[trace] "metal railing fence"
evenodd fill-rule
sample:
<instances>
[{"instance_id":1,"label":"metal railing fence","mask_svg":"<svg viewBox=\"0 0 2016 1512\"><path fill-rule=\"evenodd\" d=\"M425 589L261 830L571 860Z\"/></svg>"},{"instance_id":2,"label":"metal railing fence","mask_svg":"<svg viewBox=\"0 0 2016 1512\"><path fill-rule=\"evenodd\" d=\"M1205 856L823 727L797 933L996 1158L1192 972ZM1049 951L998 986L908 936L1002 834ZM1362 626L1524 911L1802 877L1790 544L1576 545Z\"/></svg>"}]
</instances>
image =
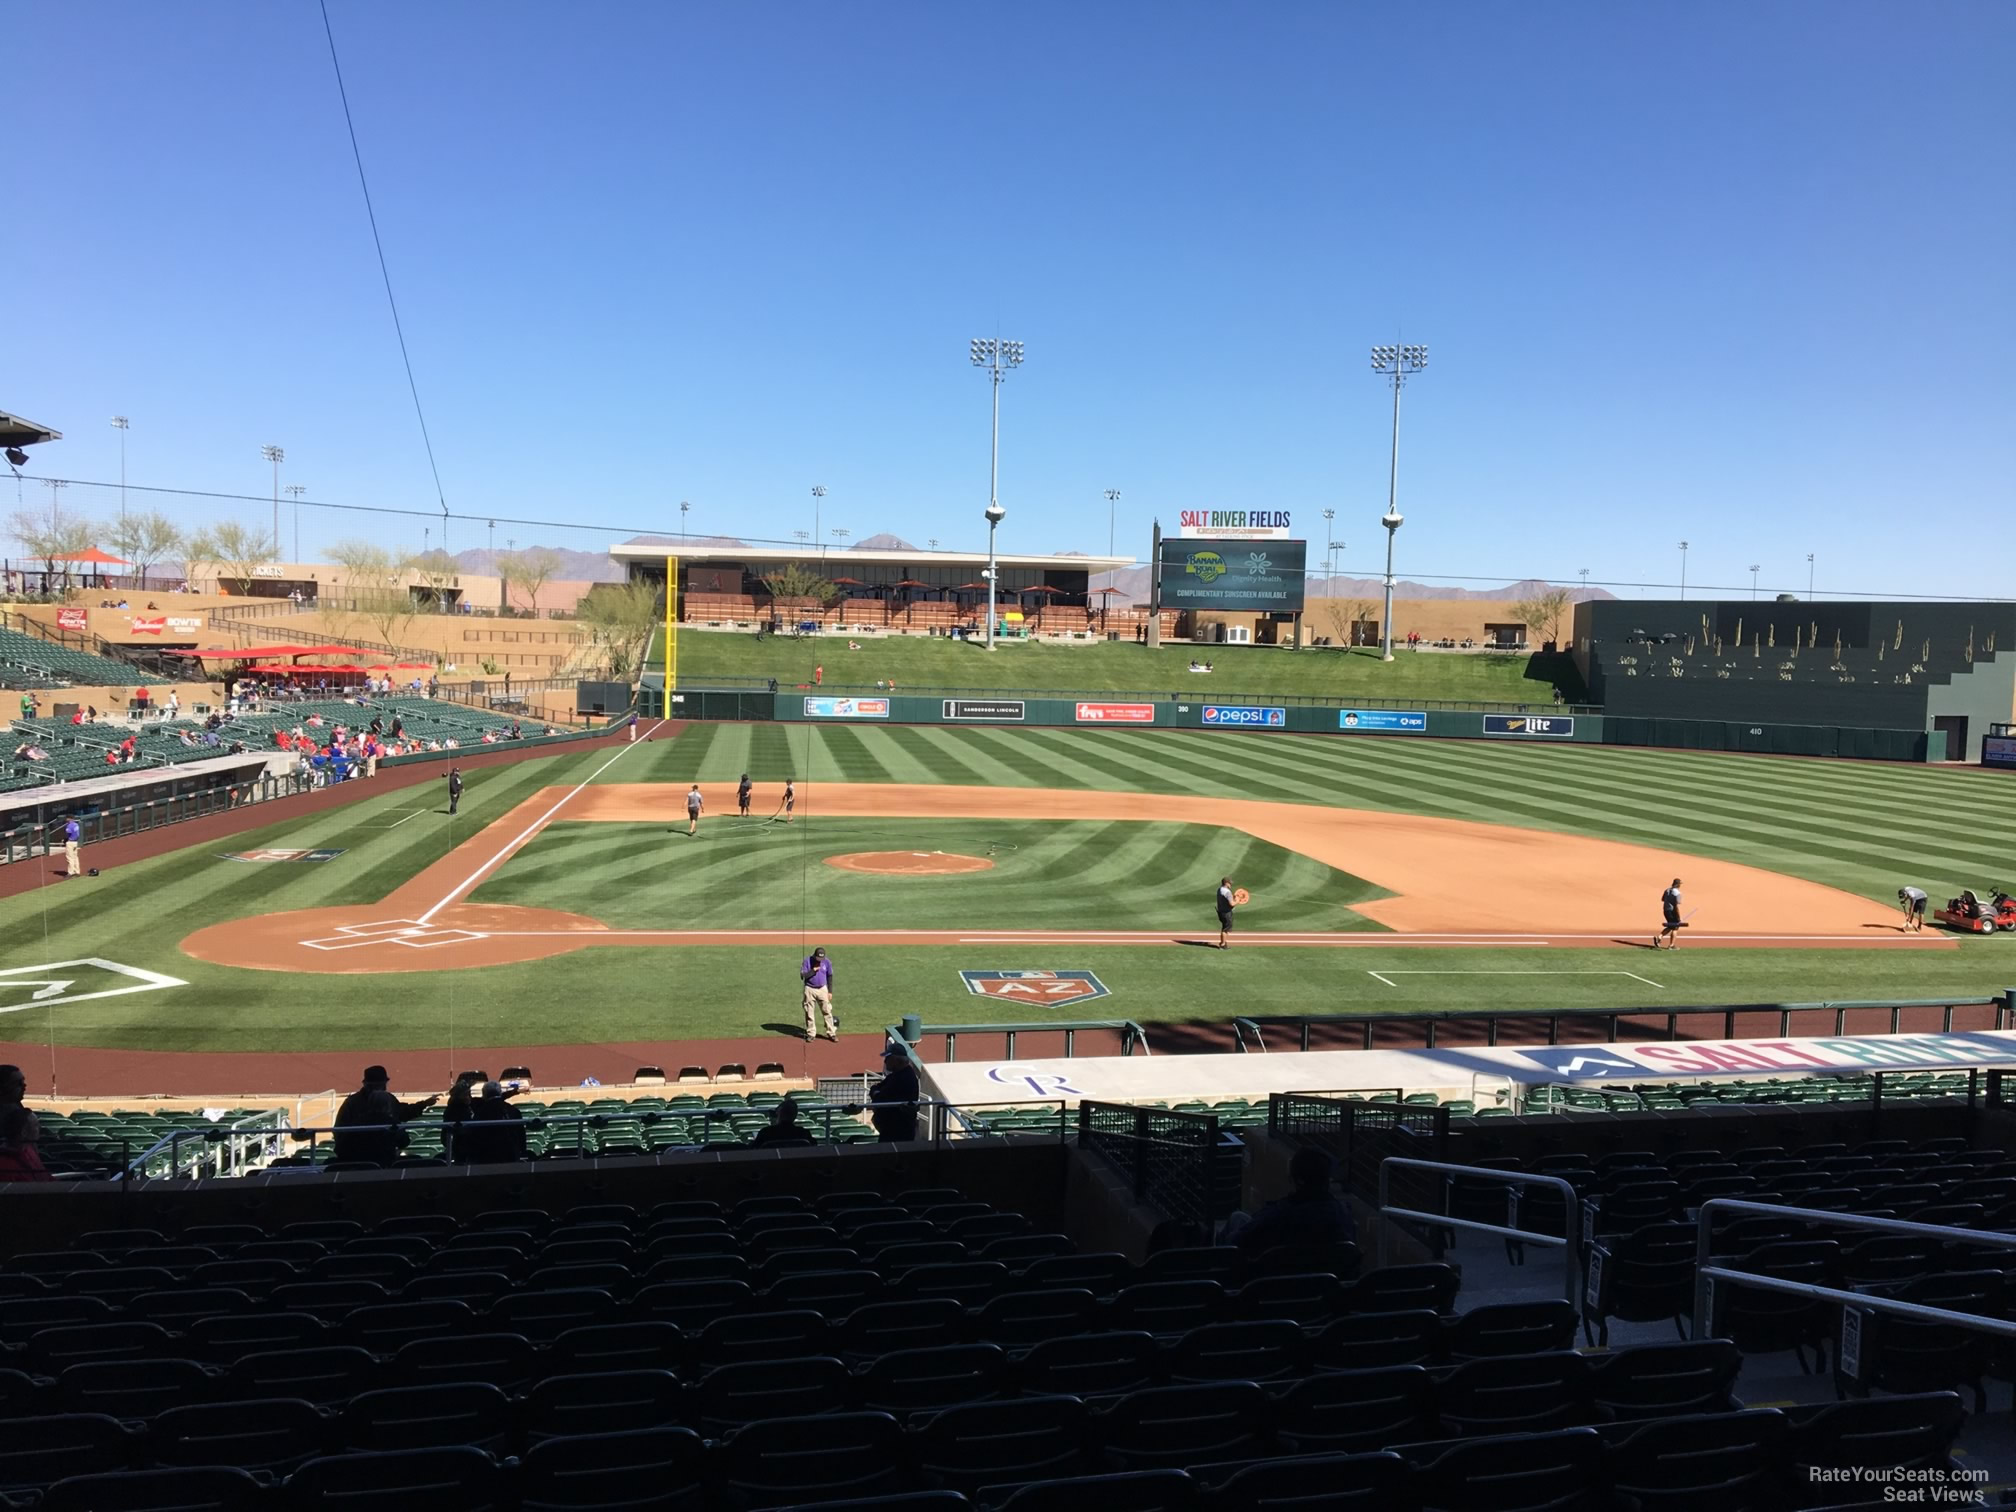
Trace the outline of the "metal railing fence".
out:
<instances>
[{"instance_id":1,"label":"metal railing fence","mask_svg":"<svg viewBox=\"0 0 2016 1512\"><path fill-rule=\"evenodd\" d=\"M2016 1235L1720 1197L1703 1202L1697 1214L1696 1281L1692 1329L1693 1338L1713 1337L1715 1290L1718 1284L1759 1289L1841 1303L1845 1309L1892 1314L1915 1321L1977 1330L2001 1337L2016 1338L2016 1321L1898 1300L1871 1293L1782 1278L1711 1263L1714 1218L1725 1213L1743 1213L1872 1232L1910 1235L1946 1245L1977 1245L1988 1249L2016 1250ZM1849 1346L1845 1335L1841 1344L1845 1353Z\"/></svg>"},{"instance_id":2,"label":"metal railing fence","mask_svg":"<svg viewBox=\"0 0 2016 1512\"><path fill-rule=\"evenodd\" d=\"M911 1047L912 1058L921 1070L925 1063L917 1057L914 1047L923 1036L932 1035L943 1037L946 1063L956 1062L959 1035L998 1034L1005 1038L1005 1053L1000 1059L1016 1059L1019 1035L1026 1033L1044 1034L1061 1033L1064 1037L1064 1058L1075 1057L1076 1035L1086 1031L1105 1031L1119 1034L1121 1056L1132 1055L1137 1045L1144 1056L1152 1054L1144 1027L1132 1019L981 1022L950 1025L929 1025L912 1016L885 1028L890 1043Z\"/></svg>"},{"instance_id":3,"label":"metal railing fence","mask_svg":"<svg viewBox=\"0 0 2016 1512\"><path fill-rule=\"evenodd\" d=\"M1534 1026L1545 1026L1544 1044L1560 1045L1562 1024L1602 1026L1600 1042L1581 1032L1565 1043L1619 1042L1619 1023L1628 1020L1664 1021L1663 1040L1679 1040L1681 1021L1721 1017L1721 1032L1704 1037L1726 1039L1769 1037L1739 1034L1738 1015L1776 1014L1777 1038L1876 1033L1864 1025L1848 1027L1848 1015L1875 1012L1888 1014L1887 1033L1903 1033L1902 1018L1908 1010L1940 1009L1940 1033L1954 1033L1956 1012L1986 1018L1985 1028L2016 1028L2016 988L1993 997L1955 997L1902 1000L1835 1000L1805 1003L1747 1003L1575 1009L1546 1012L1522 1010L1497 1013L1466 1011L1312 1015L1243 1015L1233 1019L1233 1050L1243 1053L1266 1052L1265 1028L1286 1028L1294 1032L1296 1050L1310 1051L1317 1030L1349 1030L1367 1051L1381 1038L1404 1026L1419 1027L1421 1049L1435 1049L1444 1030L1459 1024L1483 1024L1485 1046L1497 1047L1504 1025L1519 1025L1518 1045L1532 1044ZM1385 1043L1383 1049L1414 1048Z\"/></svg>"},{"instance_id":4,"label":"metal railing fence","mask_svg":"<svg viewBox=\"0 0 2016 1512\"><path fill-rule=\"evenodd\" d=\"M1130 1180L1134 1199L1154 1206L1172 1219L1195 1224L1211 1223L1225 1205L1222 1184L1215 1179L1219 1142L1219 1122L1215 1115L1084 1100L1078 1105L1078 1141L1080 1149L1102 1156Z\"/></svg>"},{"instance_id":5,"label":"metal railing fence","mask_svg":"<svg viewBox=\"0 0 2016 1512\"><path fill-rule=\"evenodd\" d=\"M1379 1166L1376 1209L1381 1216L1423 1223L1433 1227L1492 1235L1519 1244L1562 1249L1564 1259L1563 1294L1572 1305L1580 1299L1581 1281L1578 1246L1572 1238L1535 1232L1508 1225L1500 1225L1391 1204L1390 1179L1395 1168L1440 1174L1445 1194L1452 1178L1497 1182L1512 1186L1531 1186L1554 1189L1562 1195L1564 1210L1572 1214L1578 1199L1572 1184L1561 1177L1469 1166L1404 1157L1386 1157ZM1378 1264L1387 1264L1388 1231L1382 1224L1378 1238Z\"/></svg>"}]
</instances>

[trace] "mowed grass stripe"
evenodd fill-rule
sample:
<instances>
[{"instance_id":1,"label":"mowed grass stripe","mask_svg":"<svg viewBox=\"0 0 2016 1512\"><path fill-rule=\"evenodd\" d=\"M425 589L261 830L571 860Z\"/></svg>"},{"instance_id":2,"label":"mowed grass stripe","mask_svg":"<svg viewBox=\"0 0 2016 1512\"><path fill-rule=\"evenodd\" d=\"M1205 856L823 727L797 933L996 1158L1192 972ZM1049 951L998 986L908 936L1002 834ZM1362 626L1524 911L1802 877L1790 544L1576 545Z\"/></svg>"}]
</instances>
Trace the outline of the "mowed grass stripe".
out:
<instances>
[{"instance_id":1,"label":"mowed grass stripe","mask_svg":"<svg viewBox=\"0 0 2016 1512\"><path fill-rule=\"evenodd\" d=\"M1244 871L1267 888L1266 906L1250 923L1256 929L1365 927L1350 904L1377 894L1362 880L1228 828L1149 821L881 820L827 819L780 840L781 832L717 827L713 839L661 841L658 826L570 823L553 824L476 891L476 901L566 909L623 928L896 928L964 922L974 928L1145 929L1203 927L1218 876ZM944 850L973 856L993 852L994 870L962 876L880 876L831 869L825 858L857 850Z\"/></svg>"}]
</instances>

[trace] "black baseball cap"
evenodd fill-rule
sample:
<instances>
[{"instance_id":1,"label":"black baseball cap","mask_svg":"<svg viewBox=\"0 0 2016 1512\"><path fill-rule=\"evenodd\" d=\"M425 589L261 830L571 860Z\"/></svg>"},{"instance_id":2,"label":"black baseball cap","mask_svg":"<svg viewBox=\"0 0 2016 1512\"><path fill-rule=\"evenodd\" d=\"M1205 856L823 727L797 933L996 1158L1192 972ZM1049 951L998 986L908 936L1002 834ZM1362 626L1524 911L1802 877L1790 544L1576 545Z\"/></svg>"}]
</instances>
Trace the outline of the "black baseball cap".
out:
<instances>
[{"instance_id":1,"label":"black baseball cap","mask_svg":"<svg viewBox=\"0 0 2016 1512\"><path fill-rule=\"evenodd\" d=\"M383 1065L374 1065L366 1068L362 1076L362 1081L367 1084L374 1082L389 1083L389 1072Z\"/></svg>"}]
</instances>

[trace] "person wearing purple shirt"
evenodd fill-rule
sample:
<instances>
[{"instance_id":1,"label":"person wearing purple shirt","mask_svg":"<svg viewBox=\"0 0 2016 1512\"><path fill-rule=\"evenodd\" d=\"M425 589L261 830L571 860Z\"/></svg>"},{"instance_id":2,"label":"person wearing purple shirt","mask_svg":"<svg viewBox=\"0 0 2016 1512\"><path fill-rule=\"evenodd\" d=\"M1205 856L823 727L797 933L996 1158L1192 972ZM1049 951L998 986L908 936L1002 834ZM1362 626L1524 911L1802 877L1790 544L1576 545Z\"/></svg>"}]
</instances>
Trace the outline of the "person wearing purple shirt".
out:
<instances>
[{"instance_id":1,"label":"person wearing purple shirt","mask_svg":"<svg viewBox=\"0 0 2016 1512\"><path fill-rule=\"evenodd\" d=\"M837 1026L832 999L833 967L822 945L801 962L800 973L803 990L803 1008L805 1020L805 1037L808 1042L815 1038L815 1006L823 1010L824 1037L837 1042Z\"/></svg>"}]
</instances>

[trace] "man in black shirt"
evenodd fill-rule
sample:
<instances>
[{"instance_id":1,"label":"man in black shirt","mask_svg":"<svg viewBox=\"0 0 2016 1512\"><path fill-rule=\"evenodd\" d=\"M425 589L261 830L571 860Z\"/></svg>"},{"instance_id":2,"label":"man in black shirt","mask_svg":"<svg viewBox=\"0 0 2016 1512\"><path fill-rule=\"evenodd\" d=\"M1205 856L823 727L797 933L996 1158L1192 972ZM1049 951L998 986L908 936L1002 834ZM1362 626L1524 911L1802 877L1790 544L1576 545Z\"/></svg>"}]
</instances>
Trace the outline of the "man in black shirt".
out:
<instances>
[{"instance_id":1,"label":"man in black shirt","mask_svg":"<svg viewBox=\"0 0 2016 1512\"><path fill-rule=\"evenodd\" d=\"M447 778L450 807L448 812L450 816L456 815L464 787L463 780L458 767L451 765Z\"/></svg>"},{"instance_id":2,"label":"man in black shirt","mask_svg":"<svg viewBox=\"0 0 2016 1512\"><path fill-rule=\"evenodd\" d=\"M798 1109L795 1101L786 1098L773 1107L770 1123L756 1133L750 1142L753 1147L760 1148L779 1145L811 1146L816 1143L814 1136L798 1122Z\"/></svg>"},{"instance_id":3,"label":"man in black shirt","mask_svg":"<svg viewBox=\"0 0 2016 1512\"><path fill-rule=\"evenodd\" d=\"M1349 1206L1331 1191L1332 1161L1323 1151L1306 1147L1297 1151L1289 1164L1292 1189L1287 1196L1270 1204L1232 1238L1235 1246L1254 1255L1285 1245L1325 1246L1356 1241L1355 1220Z\"/></svg>"},{"instance_id":4,"label":"man in black shirt","mask_svg":"<svg viewBox=\"0 0 2016 1512\"><path fill-rule=\"evenodd\" d=\"M468 1121L463 1124L456 1140L457 1160L473 1163L518 1162L527 1159L527 1139L522 1112L507 1100L505 1090L499 1082L485 1082Z\"/></svg>"},{"instance_id":5,"label":"man in black shirt","mask_svg":"<svg viewBox=\"0 0 2016 1512\"><path fill-rule=\"evenodd\" d=\"M366 1068L360 1088L344 1099L334 1119L334 1154L336 1161L369 1162L386 1166L393 1162L408 1139L403 1129L392 1127L416 1119L440 1100L438 1094L416 1103L403 1103L389 1092L389 1073L382 1065Z\"/></svg>"},{"instance_id":6,"label":"man in black shirt","mask_svg":"<svg viewBox=\"0 0 2016 1512\"><path fill-rule=\"evenodd\" d=\"M1677 948L1678 940L1677 931L1686 925L1681 913L1682 900L1681 879L1676 877L1662 895L1662 907L1663 921L1660 933L1653 942L1655 950L1663 941L1668 948Z\"/></svg>"},{"instance_id":7,"label":"man in black shirt","mask_svg":"<svg viewBox=\"0 0 2016 1512\"><path fill-rule=\"evenodd\" d=\"M909 1052L892 1044L884 1053L884 1078L869 1088L869 1102L874 1105L871 1120L882 1142L907 1142L917 1138L918 1100L920 1093L920 1083Z\"/></svg>"}]
</instances>

